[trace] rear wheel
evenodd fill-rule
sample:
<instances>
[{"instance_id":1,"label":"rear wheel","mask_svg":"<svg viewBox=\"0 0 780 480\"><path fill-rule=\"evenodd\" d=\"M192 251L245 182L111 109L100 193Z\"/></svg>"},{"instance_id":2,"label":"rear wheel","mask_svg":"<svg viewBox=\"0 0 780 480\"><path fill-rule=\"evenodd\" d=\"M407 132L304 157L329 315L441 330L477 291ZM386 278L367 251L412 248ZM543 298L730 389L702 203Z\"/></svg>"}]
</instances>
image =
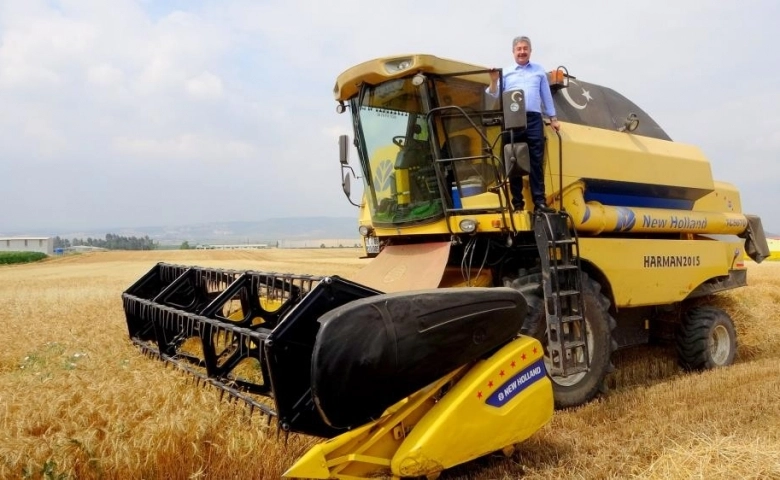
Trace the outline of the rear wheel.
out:
<instances>
[{"instance_id":1,"label":"rear wheel","mask_svg":"<svg viewBox=\"0 0 780 480\"><path fill-rule=\"evenodd\" d=\"M708 306L690 308L685 314L677 333L677 348L679 360L682 367L688 370L702 370L731 365L735 359L736 351L736 333L733 322L727 313L720 308Z\"/></svg>"},{"instance_id":2,"label":"rear wheel","mask_svg":"<svg viewBox=\"0 0 780 480\"><path fill-rule=\"evenodd\" d=\"M586 326L586 335L590 360L590 367L588 371L564 377L551 376L556 408L564 408L578 406L592 399L603 386L605 376L612 370L611 355L615 345L612 338L612 331L617 323L608 311L611 302L600 292L601 286L583 272L582 277L582 293L584 302ZM513 280L506 285L521 292L528 303L528 312L520 333L537 338L545 348L545 361L550 362L547 350L546 315L544 309L544 304L541 273L533 273Z\"/></svg>"}]
</instances>

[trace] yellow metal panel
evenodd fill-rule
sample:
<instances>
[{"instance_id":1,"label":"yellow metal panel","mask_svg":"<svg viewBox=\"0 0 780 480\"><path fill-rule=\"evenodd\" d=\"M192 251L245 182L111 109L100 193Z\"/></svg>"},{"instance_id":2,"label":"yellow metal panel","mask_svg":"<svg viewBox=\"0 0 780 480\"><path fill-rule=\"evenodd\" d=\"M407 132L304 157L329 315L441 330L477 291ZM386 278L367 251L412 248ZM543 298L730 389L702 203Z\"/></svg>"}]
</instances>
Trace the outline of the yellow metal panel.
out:
<instances>
[{"instance_id":1,"label":"yellow metal panel","mask_svg":"<svg viewBox=\"0 0 780 480\"><path fill-rule=\"evenodd\" d=\"M334 96L337 101L347 100L358 93L360 83L375 85L389 79L403 77L415 72L435 72L439 74L458 73L479 70L487 70L487 67L462 62L423 54L409 54L373 59L350 68L338 76L334 88ZM480 81L486 85L490 83L489 75L485 73L479 76L474 75L474 81Z\"/></svg>"},{"instance_id":2,"label":"yellow metal panel","mask_svg":"<svg viewBox=\"0 0 780 480\"><path fill-rule=\"evenodd\" d=\"M553 413L552 387L545 371L541 344L531 337L520 337L504 347L488 359L477 364L420 420L393 457L391 466L393 474L401 476L428 475L525 440L550 420Z\"/></svg>"},{"instance_id":3,"label":"yellow metal panel","mask_svg":"<svg viewBox=\"0 0 780 480\"><path fill-rule=\"evenodd\" d=\"M564 122L560 132L563 143L563 187L584 178L700 189L703 195L714 189L710 164L699 148L686 144ZM556 135L547 127L547 170L556 177L559 171L559 153L560 143ZM545 182L548 195L558 190L558 180Z\"/></svg>"},{"instance_id":4,"label":"yellow metal panel","mask_svg":"<svg viewBox=\"0 0 780 480\"><path fill-rule=\"evenodd\" d=\"M766 260L780 260L780 238L768 238L767 242L770 252L770 256ZM745 253L744 259L753 261Z\"/></svg>"},{"instance_id":5,"label":"yellow metal panel","mask_svg":"<svg viewBox=\"0 0 780 480\"><path fill-rule=\"evenodd\" d=\"M489 192L474 195L461 197L461 201L463 208L500 208L499 198L497 194ZM509 203L505 199L502 204L505 206Z\"/></svg>"},{"instance_id":6,"label":"yellow metal panel","mask_svg":"<svg viewBox=\"0 0 780 480\"><path fill-rule=\"evenodd\" d=\"M728 275L730 269L742 264L743 248L739 239L732 242L706 239L686 240L580 238L580 249L581 257L595 265L607 278L612 288L616 306L623 307L664 304L682 300L702 283L714 277Z\"/></svg>"},{"instance_id":7,"label":"yellow metal panel","mask_svg":"<svg viewBox=\"0 0 780 480\"><path fill-rule=\"evenodd\" d=\"M726 182L715 181L715 190L711 193L701 198L694 203L693 211L723 212L727 212L738 213L742 212L741 200L739 192L734 185Z\"/></svg>"},{"instance_id":8,"label":"yellow metal panel","mask_svg":"<svg viewBox=\"0 0 780 480\"><path fill-rule=\"evenodd\" d=\"M530 211L519 211L512 214L508 212L504 214L497 213L474 215L451 215L449 218L450 230L444 220L434 222L421 225L407 226L400 228L388 228L374 225L376 236L383 237L402 235L406 236L457 233L462 233L459 224L462 219L473 219L477 221L477 232L498 232L512 229L513 223L516 231L529 231L533 229Z\"/></svg>"},{"instance_id":9,"label":"yellow metal panel","mask_svg":"<svg viewBox=\"0 0 780 480\"><path fill-rule=\"evenodd\" d=\"M395 404L379 419L333 438L310 449L289 469L283 474L284 478L337 478L341 479L370 478L389 473L388 463L405 439L405 432L416 425L421 417L425 415L435 403L432 397L438 394L441 388L462 372L460 369L445 376L430 386Z\"/></svg>"}]
</instances>

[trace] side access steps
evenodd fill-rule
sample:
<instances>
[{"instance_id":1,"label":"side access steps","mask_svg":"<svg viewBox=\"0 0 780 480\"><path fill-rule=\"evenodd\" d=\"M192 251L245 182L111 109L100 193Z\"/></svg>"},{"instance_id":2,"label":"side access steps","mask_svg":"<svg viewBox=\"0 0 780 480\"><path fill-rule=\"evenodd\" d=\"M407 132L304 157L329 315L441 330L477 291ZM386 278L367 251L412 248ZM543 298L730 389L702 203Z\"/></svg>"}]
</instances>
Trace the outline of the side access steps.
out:
<instances>
[{"instance_id":1,"label":"side access steps","mask_svg":"<svg viewBox=\"0 0 780 480\"><path fill-rule=\"evenodd\" d=\"M534 230L541 261L547 329L547 348L550 360L549 375L564 377L589 370L589 357L582 291L582 282L576 234L573 238L568 226L569 215L564 212L534 214Z\"/></svg>"}]
</instances>

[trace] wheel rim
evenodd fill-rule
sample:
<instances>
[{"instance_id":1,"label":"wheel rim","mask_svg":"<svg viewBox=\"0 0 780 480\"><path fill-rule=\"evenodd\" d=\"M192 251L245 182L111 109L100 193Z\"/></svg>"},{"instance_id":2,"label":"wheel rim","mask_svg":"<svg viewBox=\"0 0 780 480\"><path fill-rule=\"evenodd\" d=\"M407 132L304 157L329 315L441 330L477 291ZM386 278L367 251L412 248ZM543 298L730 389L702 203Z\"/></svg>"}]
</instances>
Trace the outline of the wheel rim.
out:
<instances>
[{"instance_id":1,"label":"wheel rim","mask_svg":"<svg viewBox=\"0 0 780 480\"><path fill-rule=\"evenodd\" d=\"M730 351L730 340L728 331L724 325L716 325L713 329L708 340L710 355L714 363L718 365L724 365L729 357Z\"/></svg>"},{"instance_id":2,"label":"wheel rim","mask_svg":"<svg viewBox=\"0 0 780 480\"><path fill-rule=\"evenodd\" d=\"M558 385L566 387L572 386L578 384L585 376L589 372L586 371L564 377L554 376L550 375L550 379ZM587 348L592 362L592 355L594 342L592 333L586 319L585 323ZM549 372L552 365L551 362L549 352L545 341L545 354L544 359L546 368ZM583 360L581 357L577 360Z\"/></svg>"}]
</instances>

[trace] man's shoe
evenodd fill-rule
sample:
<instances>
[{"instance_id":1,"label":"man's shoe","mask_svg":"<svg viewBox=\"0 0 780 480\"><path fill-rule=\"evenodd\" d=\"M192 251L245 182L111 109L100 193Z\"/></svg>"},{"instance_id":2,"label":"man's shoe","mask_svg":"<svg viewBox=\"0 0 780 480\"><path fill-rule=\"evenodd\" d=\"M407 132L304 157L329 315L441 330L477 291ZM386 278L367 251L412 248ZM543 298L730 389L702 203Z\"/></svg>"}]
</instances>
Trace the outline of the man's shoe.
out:
<instances>
[{"instance_id":1,"label":"man's shoe","mask_svg":"<svg viewBox=\"0 0 780 480\"><path fill-rule=\"evenodd\" d=\"M513 204L513 210L516 211L520 211L524 210L524 203L519 203L521 204Z\"/></svg>"},{"instance_id":2,"label":"man's shoe","mask_svg":"<svg viewBox=\"0 0 780 480\"><path fill-rule=\"evenodd\" d=\"M535 204L535 209L533 210L537 213L555 213L556 211L554 208L550 207L545 204L541 203L537 203L539 204Z\"/></svg>"}]
</instances>

